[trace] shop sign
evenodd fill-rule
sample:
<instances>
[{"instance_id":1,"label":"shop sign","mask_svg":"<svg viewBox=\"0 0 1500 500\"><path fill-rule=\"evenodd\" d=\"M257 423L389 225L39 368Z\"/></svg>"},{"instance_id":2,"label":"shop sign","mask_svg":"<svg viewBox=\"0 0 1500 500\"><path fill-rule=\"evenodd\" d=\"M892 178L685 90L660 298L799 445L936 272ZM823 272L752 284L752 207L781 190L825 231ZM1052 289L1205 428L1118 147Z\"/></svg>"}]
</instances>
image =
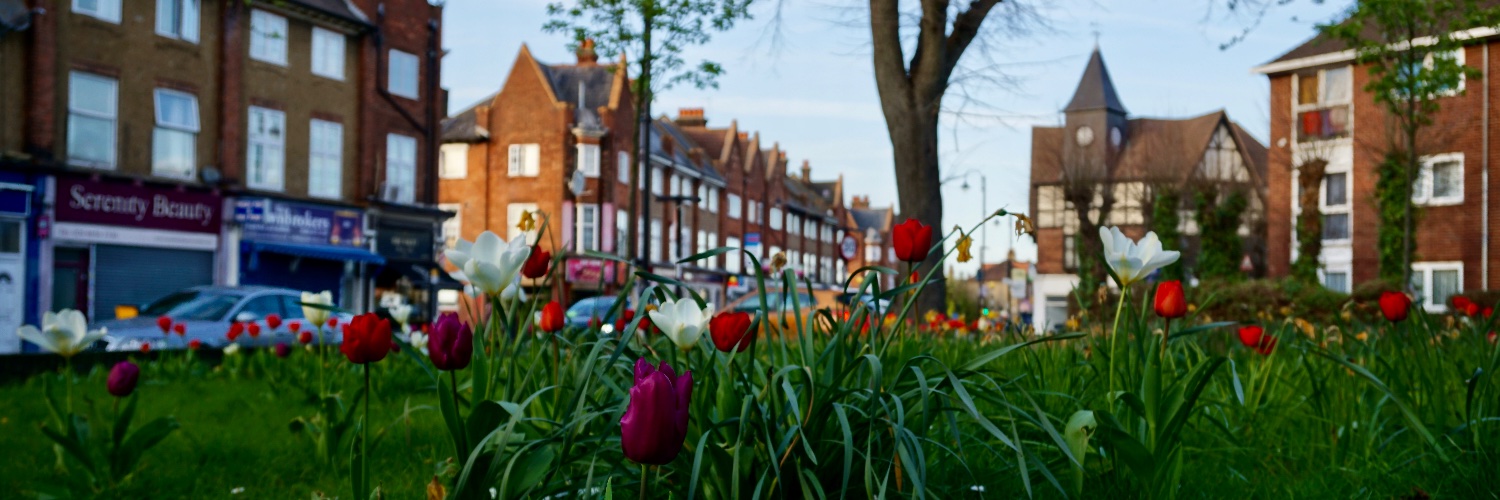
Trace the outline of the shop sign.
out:
<instances>
[{"instance_id":1,"label":"shop sign","mask_svg":"<svg viewBox=\"0 0 1500 500\"><path fill-rule=\"evenodd\" d=\"M598 283L602 280L607 283L614 282L614 266L606 266L604 260L598 259L571 258L567 260L565 276L568 282L576 284L589 284Z\"/></svg>"},{"instance_id":2,"label":"shop sign","mask_svg":"<svg viewBox=\"0 0 1500 500\"><path fill-rule=\"evenodd\" d=\"M840 255L846 262L854 260L858 255L858 249L859 245L857 239L851 235L845 235L842 240L839 247Z\"/></svg>"},{"instance_id":3,"label":"shop sign","mask_svg":"<svg viewBox=\"0 0 1500 500\"><path fill-rule=\"evenodd\" d=\"M260 198L246 198L235 201L233 220L241 225L241 236L243 240L294 244L348 247L362 247L364 243L362 232L362 210L333 207Z\"/></svg>"},{"instance_id":4,"label":"shop sign","mask_svg":"<svg viewBox=\"0 0 1500 500\"><path fill-rule=\"evenodd\" d=\"M432 262L434 258L434 239L432 230L428 228L420 228L386 225L379 225L377 229L376 244L376 252L390 260L396 260L420 262Z\"/></svg>"},{"instance_id":5,"label":"shop sign","mask_svg":"<svg viewBox=\"0 0 1500 500\"><path fill-rule=\"evenodd\" d=\"M157 188L126 183L108 183L84 179L59 178L57 182L57 200L55 207L57 221L209 233L219 233L221 218L221 197L212 194L183 190Z\"/></svg>"}]
</instances>

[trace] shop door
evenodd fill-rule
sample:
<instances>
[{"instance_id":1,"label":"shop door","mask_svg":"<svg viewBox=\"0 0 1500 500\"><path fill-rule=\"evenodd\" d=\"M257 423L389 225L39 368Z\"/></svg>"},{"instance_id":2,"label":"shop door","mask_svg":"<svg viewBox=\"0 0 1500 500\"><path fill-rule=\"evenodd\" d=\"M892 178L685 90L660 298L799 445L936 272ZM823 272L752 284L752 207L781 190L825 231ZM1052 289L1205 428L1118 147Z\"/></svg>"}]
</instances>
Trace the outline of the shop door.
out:
<instances>
[{"instance_id":1,"label":"shop door","mask_svg":"<svg viewBox=\"0 0 1500 500\"><path fill-rule=\"evenodd\" d=\"M54 265L51 310L73 309L81 311L92 321L93 315L89 305L90 251L86 248L58 247L54 249Z\"/></svg>"},{"instance_id":2,"label":"shop door","mask_svg":"<svg viewBox=\"0 0 1500 500\"><path fill-rule=\"evenodd\" d=\"M213 284L214 257L212 252L187 250L105 245L96 245L95 250L94 305L96 320L114 319L116 305L142 306L169 294L189 287Z\"/></svg>"},{"instance_id":3,"label":"shop door","mask_svg":"<svg viewBox=\"0 0 1500 500\"><path fill-rule=\"evenodd\" d=\"M14 219L0 219L0 354L18 353L20 349L20 342L16 331L22 326L26 309L28 305L24 291L25 281L24 236L23 221Z\"/></svg>"}]
</instances>

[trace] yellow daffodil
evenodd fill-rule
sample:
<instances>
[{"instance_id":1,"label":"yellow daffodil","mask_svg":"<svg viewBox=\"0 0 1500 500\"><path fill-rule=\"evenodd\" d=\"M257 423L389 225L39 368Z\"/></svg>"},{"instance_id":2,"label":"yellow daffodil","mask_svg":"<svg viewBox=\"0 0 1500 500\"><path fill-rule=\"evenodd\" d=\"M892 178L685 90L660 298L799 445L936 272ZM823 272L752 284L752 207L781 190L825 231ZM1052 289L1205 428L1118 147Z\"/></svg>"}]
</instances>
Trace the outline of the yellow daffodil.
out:
<instances>
[{"instance_id":1,"label":"yellow daffodil","mask_svg":"<svg viewBox=\"0 0 1500 500\"><path fill-rule=\"evenodd\" d=\"M1034 222L1026 215L1022 213L1015 213L1010 215L1016 216L1015 228L1017 236L1028 235L1034 236L1035 232Z\"/></svg>"},{"instance_id":2,"label":"yellow daffodil","mask_svg":"<svg viewBox=\"0 0 1500 500\"><path fill-rule=\"evenodd\" d=\"M973 241L969 235L965 234L958 240L957 247L958 255L957 260L961 263L968 262L973 259L971 252L971 248Z\"/></svg>"},{"instance_id":3,"label":"yellow daffodil","mask_svg":"<svg viewBox=\"0 0 1500 500\"><path fill-rule=\"evenodd\" d=\"M1356 339L1362 342L1368 341L1369 335L1367 331L1362 331L1355 335Z\"/></svg>"},{"instance_id":4,"label":"yellow daffodil","mask_svg":"<svg viewBox=\"0 0 1500 500\"><path fill-rule=\"evenodd\" d=\"M1304 335L1311 339L1314 338L1316 331L1315 327L1309 322L1301 318L1297 318L1294 323L1298 329L1302 331Z\"/></svg>"},{"instance_id":5,"label":"yellow daffodil","mask_svg":"<svg viewBox=\"0 0 1500 500\"><path fill-rule=\"evenodd\" d=\"M517 224L517 228L522 231L529 231L534 230L536 225L533 211L523 211L519 223Z\"/></svg>"}]
</instances>

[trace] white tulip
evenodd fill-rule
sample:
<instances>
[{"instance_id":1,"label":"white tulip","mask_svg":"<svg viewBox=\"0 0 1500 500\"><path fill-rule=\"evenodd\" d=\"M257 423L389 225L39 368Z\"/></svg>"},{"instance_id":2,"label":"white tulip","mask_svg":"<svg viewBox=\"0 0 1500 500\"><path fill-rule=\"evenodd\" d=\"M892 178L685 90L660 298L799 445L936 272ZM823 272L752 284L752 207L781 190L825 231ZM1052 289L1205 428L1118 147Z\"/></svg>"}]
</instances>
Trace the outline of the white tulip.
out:
<instances>
[{"instance_id":1,"label":"white tulip","mask_svg":"<svg viewBox=\"0 0 1500 500\"><path fill-rule=\"evenodd\" d=\"M408 328L408 322L412 308L410 304L398 304L388 308L388 311L392 318L405 330Z\"/></svg>"},{"instance_id":2,"label":"white tulip","mask_svg":"<svg viewBox=\"0 0 1500 500\"><path fill-rule=\"evenodd\" d=\"M1143 279L1156 270L1176 262L1180 256L1180 252L1163 250L1160 240L1154 232L1149 232L1137 243L1126 236L1116 227L1101 227L1099 229L1103 247L1104 260L1114 272L1120 285L1124 287Z\"/></svg>"},{"instance_id":3,"label":"white tulip","mask_svg":"<svg viewBox=\"0 0 1500 500\"><path fill-rule=\"evenodd\" d=\"M681 349L685 351L690 349L697 344L706 330L713 313L712 304L705 309L700 309L697 303L691 298L683 298L661 304L657 309L650 311L649 315L653 325L658 328Z\"/></svg>"},{"instance_id":4,"label":"white tulip","mask_svg":"<svg viewBox=\"0 0 1500 500\"><path fill-rule=\"evenodd\" d=\"M428 353L428 343L429 339L427 335L419 331L414 331L409 336L409 342L412 347L420 351L426 356Z\"/></svg>"},{"instance_id":5,"label":"white tulip","mask_svg":"<svg viewBox=\"0 0 1500 500\"><path fill-rule=\"evenodd\" d=\"M302 308L304 318L312 325L320 328L325 325L331 313L331 310L317 307L311 307L304 305ZM325 290L318 293L303 292L301 295L301 302L305 304L312 304L330 307L334 306L331 291Z\"/></svg>"},{"instance_id":6,"label":"white tulip","mask_svg":"<svg viewBox=\"0 0 1500 500\"><path fill-rule=\"evenodd\" d=\"M232 343L227 346L223 348L223 354L227 356L232 356L238 354L241 348L238 343Z\"/></svg>"},{"instance_id":7,"label":"white tulip","mask_svg":"<svg viewBox=\"0 0 1500 500\"><path fill-rule=\"evenodd\" d=\"M501 302L507 304L514 304L517 300L524 302L528 299L524 289L520 284L519 275L517 275L515 280L500 293Z\"/></svg>"},{"instance_id":8,"label":"white tulip","mask_svg":"<svg viewBox=\"0 0 1500 500\"><path fill-rule=\"evenodd\" d=\"M106 329L102 328L94 331L88 331L86 318L81 312L71 309L65 309L58 313L48 312L44 313L41 330L31 325L22 326L17 331L20 337L35 344L48 351L67 357L71 357L87 348L106 334Z\"/></svg>"},{"instance_id":9,"label":"white tulip","mask_svg":"<svg viewBox=\"0 0 1500 500\"><path fill-rule=\"evenodd\" d=\"M455 279L466 280L478 290L490 295L499 294L516 279L531 250L524 236L518 237L507 242L491 231L484 231L473 243L460 239L454 249L446 250L444 255L459 268L460 272L454 275Z\"/></svg>"}]
</instances>

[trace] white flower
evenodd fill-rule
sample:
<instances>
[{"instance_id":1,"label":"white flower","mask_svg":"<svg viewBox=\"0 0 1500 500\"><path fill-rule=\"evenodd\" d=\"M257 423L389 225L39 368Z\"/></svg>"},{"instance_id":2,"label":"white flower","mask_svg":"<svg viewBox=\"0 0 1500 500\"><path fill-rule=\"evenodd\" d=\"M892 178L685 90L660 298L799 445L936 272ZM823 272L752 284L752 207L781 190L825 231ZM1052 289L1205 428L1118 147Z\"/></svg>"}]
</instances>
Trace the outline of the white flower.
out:
<instances>
[{"instance_id":1,"label":"white flower","mask_svg":"<svg viewBox=\"0 0 1500 500\"><path fill-rule=\"evenodd\" d=\"M1124 287L1141 280L1156 270L1176 262L1180 256L1179 251L1164 251L1160 241L1154 232L1149 232L1138 243L1131 240L1120 231L1118 227L1099 227L1105 261L1114 272L1120 285Z\"/></svg>"},{"instance_id":2,"label":"white flower","mask_svg":"<svg viewBox=\"0 0 1500 500\"><path fill-rule=\"evenodd\" d=\"M315 307L311 307L304 305L302 308L303 316L310 324L321 328L327 321L331 313L330 309ZM305 304L311 304L332 307L333 303L331 291L325 290L318 293L303 292L301 295L301 302Z\"/></svg>"},{"instance_id":3,"label":"white flower","mask_svg":"<svg viewBox=\"0 0 1500 500\"><path fill-rule=\"evenodd\" d=\"M412 308L410 304L397 304L388 308L388 312L394 320L402 326L403 330L407 329L408 325L408 322Z\"/></svg>"},{"instance_id":4,"label":"white flower","mask_svg":"<svg viewBox=\"0 0 1500 500\"><path fill-rule=\"evenodd\" d=\"M17 331L20 337L38 345L42 348L65 357L70 357L82 351L106 334L106 329L102 328L94 331L87 331L87 320L81 312L71 309L65 309L58 313L48 312L44 313L41 330L31 325L22 326Z\"/></svg>"},{"instance_id":5,"label":"white flower","mask_svg":"<svg viewBox=\"0 0 1500 500\"><path fill-rule=\"evenodd\" d=\"M653 325L658 328L681 349L685 351L692 348L701 338L713 313L713 309L711 305L704 309L700 309L697 303L691 298L683 298L661 304L657 309L650 311L649 315Z\"/></svg>"},{"instance_id":6,"label":"white flower","mask_svg":"<svg viewBox=\"0 0 1500 500\"><path fill-rule=\"evenodd\" d=\"M528 299L524 289L520 284L519 275L516 275L516 279L500 293L500 298L503 304L513 304L518 298L522 303Z\"/></svg>"},{"instance_id":7,"label":"white flower","mask_svg":"<svg viewBox=\"0 0 1500 500\"><path fill-rule=\"evenodd\" d=\"M414 331L409 336L409 342L412 347L420 351L426 356L428 353L428 343L429 339L428 336L420 331Z\"/></svg>"},{"instance_id":8,"label":"white flower","mask_svg":"<svg viewBox=\"0 0 1500 500\"><path fill-rule=\"evenodd\" d=\"M223 354L227 356L232 356L238 354L241 348L238 343L232 343L227 346L223 348Z\"/></svg>"},{"instance_id":9,"label":"white flower","mask_svg":"<svg viewBox=\"0 0 1500 500\"><path fill-rule=\"evenodd\" d=\"M508 243L491 231L484 231L473 243L460 239L454 248L445 251L444 256L460 269L459 273L454 274L454 278L467 281L480 291L490 295L499 294L516 279L520 270L530 253L531 248L526 242L525 236L514 238Z\"/></svg>"}]
</instances>

